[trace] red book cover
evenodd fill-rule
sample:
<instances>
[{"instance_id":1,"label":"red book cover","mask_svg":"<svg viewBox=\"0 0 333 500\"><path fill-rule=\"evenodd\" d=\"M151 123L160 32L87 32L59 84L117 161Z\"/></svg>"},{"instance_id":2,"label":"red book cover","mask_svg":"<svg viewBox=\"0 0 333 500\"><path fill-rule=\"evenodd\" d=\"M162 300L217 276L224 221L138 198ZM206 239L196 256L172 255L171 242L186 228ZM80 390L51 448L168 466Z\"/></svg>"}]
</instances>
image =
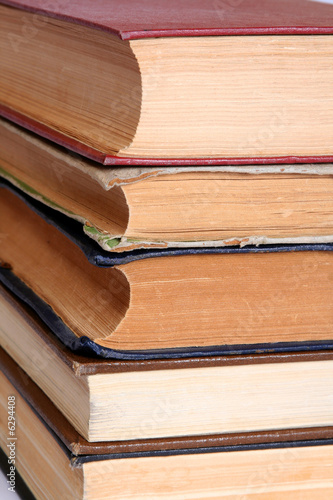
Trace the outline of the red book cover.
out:
<instances>
[{"instance_id":1,"label":"red book cover","mask_svg":"<svg viewBox=\"0 0 333 500\"><path fill-rule=\"evenodd\" d=\"M11 5L21 9L44 14L57 18L101 29L117 35L123 40L155 37L178 36L251 35L262 34L333 34L333 6L327 3L314 0L158 0L58 0L54 1L36 0L5 0L0 3Z\"/></svg>"},{"instance_id":2,"label":"red book cover","mask_svg":"<svg viewBox=\"0 0 333 500\"><path fill-rule=\"evenodd\" d=\"M57 0L50 2L43 0L2 0L0 3L24 10L83 25L114 34L122 40L132 40L163 37L182 37L252 35L322 35L333 34L333 5L327 1L309 0L142 0L71 0ZM213 164L218 165L230 164L313 163L333 161L333 156L292 156L236 158L137 158L113 156L105 154L6 106L0 104L0 114L5 117L59 144L105 165L117 164L122 165L173 165Z\"/></svg>"}]
</instances>

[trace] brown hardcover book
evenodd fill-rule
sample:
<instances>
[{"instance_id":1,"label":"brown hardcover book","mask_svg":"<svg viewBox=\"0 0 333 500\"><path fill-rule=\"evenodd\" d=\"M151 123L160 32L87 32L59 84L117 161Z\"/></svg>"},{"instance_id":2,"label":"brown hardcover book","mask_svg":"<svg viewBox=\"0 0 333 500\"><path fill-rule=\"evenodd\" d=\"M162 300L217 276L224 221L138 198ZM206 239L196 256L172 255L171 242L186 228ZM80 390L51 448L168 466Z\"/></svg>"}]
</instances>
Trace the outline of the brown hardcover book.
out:
<instances>
[{"instance_id":1,"label":"brown hardcover book","mask_svg":"<svg viewBox=\"0 0 333 500\"><path fill-rule=\"evenodd\" d=\"M333 427L293 429L270 432L248 433L238 433L230 435L200 436L196 438L183 438L155 439L121 442L90 443L83 439L41 390L2 349L0 355L1 370L0 383L1 412L0 437L1 446L8 456L8 464L4 467L14 476L19 472L37 499L48 499L65 498L70 500L110 498L115 499L175 498L202 499L221 497L236 498L248 495L257 500L264 494L270 498L291 499L298 495L310 500L315 493L322 499L329 499L333 486L333 474L331 464L333 449ZM6 424L10 414L10 429Z\"/></svg>"}]
</instances>

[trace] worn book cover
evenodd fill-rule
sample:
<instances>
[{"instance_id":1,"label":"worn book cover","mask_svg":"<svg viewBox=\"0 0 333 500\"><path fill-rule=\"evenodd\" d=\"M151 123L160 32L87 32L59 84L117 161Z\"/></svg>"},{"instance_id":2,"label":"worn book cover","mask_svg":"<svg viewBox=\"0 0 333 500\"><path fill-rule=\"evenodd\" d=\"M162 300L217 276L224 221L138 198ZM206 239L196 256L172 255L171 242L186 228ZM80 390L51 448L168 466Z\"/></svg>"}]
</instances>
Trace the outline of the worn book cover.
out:
<instances>
[{"instance_id":1,"label":"worn book cover","mask_svg":"<svg viewBox=\"0 0 333 500\"><path fill-rule=\"evenodd\" d=\"M331 214L333 210L333 164L250 165L236 166L197 165L185 166L107 166L98 164L62 148L5 120L0 119L0 175L30 196L82 223L82 230L106 251L121 252L138 249L209 247L313 243L327 243L333 241L333 228Z\"/></svg>"}]
</instances>

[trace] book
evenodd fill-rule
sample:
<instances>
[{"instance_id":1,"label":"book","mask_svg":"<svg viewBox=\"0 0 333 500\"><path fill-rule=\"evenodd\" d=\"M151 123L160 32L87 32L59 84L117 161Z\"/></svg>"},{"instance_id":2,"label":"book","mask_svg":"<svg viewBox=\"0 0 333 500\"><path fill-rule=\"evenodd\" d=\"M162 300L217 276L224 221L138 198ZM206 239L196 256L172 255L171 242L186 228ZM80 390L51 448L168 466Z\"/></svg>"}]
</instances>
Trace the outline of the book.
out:
<instances>
[{"instance_id":1,"label":"book","mask_svg":"<svg viewBox=\"0 0 333 500\"><path fill-rule=\"evenodd\" d=\"M141 258L131 262L118 260L118 264L108 268L91 265L79 248L55 227L37 214L10 190L2 188L0 203L0 230L3 234L0 257L2 262L1 280L31 305L60 338L73 348L87 347L108 356L167 355L188 351L256 352L260 349L284 349L324 348L332 345L332 323L331 304L333 261L332 246L297 246L254 249L248 247L247 252L224 253L223 248L211 253L200 254L197 250L184 255L150 257L142 251ZM89 237L82 247L89 249Z\"/></svg>"},{"instance_id":2,"label":"book","mask_svg":"<svg viewBox=\"0 0 333 500\"><path fill-rule=\"evenodd\" d=\"M272 430L278 430L290 440L289 428L324 427L333 425L331 397L332 390L333 350L244 355L206 356L187 358L144 360L108 360L74 353L60 342L34 312L2 287L0 301L2 324L0 332L1 345L52 401L81 436L89 442L97 443L93 449L98 450L108 440L117 441L117 451L121 450L121 441L133 440L133 451L141 439L161 438L160 447L170 449L186 435L187 441L186 447L191 448L205 441L211 446L231 443L233 439L239 438L238 444L247 442L250 432L252 441L255 435L258 442L268 441ZM74 440L73 449L81 445ZM204 435L198 442L195 437Z\"/></svg>"},{"instance_id":3,"label":"book","mask_svg":"<svg viewBox=\"0 0 333 500\"><path fill-rule=\"evenodd\" d=\"M259 163L333 161L333 148L331 138L332 108L331 89L333 74L332 56L333 8L330 4L303 0L243 0L239 6L209 0L204 3L194 0L147 2L129 0L120 4L114 0L46 3L40 0L5 1L0 6L1 89L0 98L2 115L98 162L123 164L199 162L243 163L250 161Z\"/></svg>"},{"instance_id":4,"label":"book","mask_svg":"<svg viewBox=\"0 0 333 500\"><path fill-rule=\"evenodd\" d=\"M0 119L0 174L28 194L81 223L86 234L98 242L105 251L121 252L141 248L162 248L224 246L233 245L333 242L332 216L333 210L332 165L241 166L133 167L106 167L71 153Z\"/></svg>"},{"instance_id":5,"label":"book","mask_svg":"<svg viewBox=\"0 0 333 500\"><path fill-rule=\"evenodd\" d=\"M218 495L233 498L250 495L257 499L263 494L288 499L300 495L304 498L313 498L314 493L323 498L330 498L333 482L331 459L333 447L333 427L277 431L261 435L229 436L224 443L222 438L219 445L205 437L198 437L197 448L191 447L193 439L173 440L173 448L165 448L163 440L149 440L94 444L87 442L79 436L53 404L10 357L1 352L0 396L3 415L0 426L0 444L11 460L15 454L14 477L18 471L37 498L53 499L60 498L86 499L99 498L113 498L166 498L214 498ZM15 440L8 441L7 417L6 413L9 397L15 418ZM8 449L8 442L14 443L14 449Z\"/></svg>"}]
</instances>

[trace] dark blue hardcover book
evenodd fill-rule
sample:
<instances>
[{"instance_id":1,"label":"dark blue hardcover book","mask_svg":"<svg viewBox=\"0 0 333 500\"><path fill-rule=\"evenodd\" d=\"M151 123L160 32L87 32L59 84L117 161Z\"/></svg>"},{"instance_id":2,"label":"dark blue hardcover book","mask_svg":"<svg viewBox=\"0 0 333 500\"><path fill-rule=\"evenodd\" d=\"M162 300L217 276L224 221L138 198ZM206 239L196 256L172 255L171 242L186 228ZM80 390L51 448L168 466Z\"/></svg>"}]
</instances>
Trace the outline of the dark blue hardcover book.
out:
<instances>
[{"instance_id":1,"label":"dark blue hardcover book","mask_svg":"<svg viewBox=\"0 0 333 500\"><path fill-rule=\"evenodd\" d=\"M2 244L0 276L2 283L33 309L61 341L73 351L96 356L119 359L149 359L296 351L333 349L331 329L333 321L329 307L333 267L332 244L280 245L239 247L138 250L120 253L103 251L95 242L83 234L81 224L33 199L5 181L1 181L2 194L1 221ZM69 272L82 262L83 254L85 263L81 275L98 275L103 281L108 273L114 273L105 290L112 295L117 288L130 290L124 314L118 322L116 329L132 314L132 319L114 344L95 333L95 323L88 314L83 334L75 319L71 322L61 310L67 307L65 297L58 297L56 306L52 296L46 294L37 280L56 265L61 283L61 273L66 274L62 264L66 260ZM41 264L37 278L29 274L35 266L29 265L32 257L29 253L33 239L39 250L41 263L48 251L53 265ZM109 309L107 299L97 292L90 296L91 314ZM184 323L193 325L193 335L185 334L183 340L177 333L177 320L180 326ZM223 320L224 315L234 324L217 333L215 324ZM227 280L218 293L208 290L211 283L217 286L225 276ZM130 311L143 292L151 299ZM156 279L143 290L143 284L150 273L156 273ZM73 283L73 293L84 294L85 285ZM150 331L142 329L144 316L149 317ZM136 327L139 341L127 341ZM11 248L19 249L20 257L15 260ZM66 247L70 254L71 266L64 256ZM171 291L162 284L173 279ZM285 321L290 321L290 335L288 327L281 325ZM124 284L121 276L125 276L130 285ZM175 292L183 281L180 295ZM77 310L78 315L83 314L81 305ZM234 310L232 304L243 304ZM276 320L276 333L271 323ZM283 283L277 283L283 273ZM122 309L121 301L115 305ZM317 332L316 324L322 329Z\"/></svg>"}]
</instances>

